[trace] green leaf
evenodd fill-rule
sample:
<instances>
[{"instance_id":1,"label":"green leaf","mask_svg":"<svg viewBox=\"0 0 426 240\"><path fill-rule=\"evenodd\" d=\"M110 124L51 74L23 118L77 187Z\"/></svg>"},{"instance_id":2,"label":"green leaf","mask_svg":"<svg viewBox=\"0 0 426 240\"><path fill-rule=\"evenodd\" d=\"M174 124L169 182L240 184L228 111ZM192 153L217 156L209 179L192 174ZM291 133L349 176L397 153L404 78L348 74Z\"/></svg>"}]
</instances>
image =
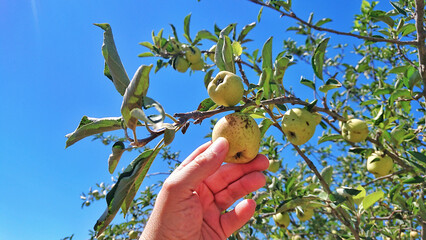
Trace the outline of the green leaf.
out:
<instances>
[{"instance_id":1,"label":"green leaf","mask_svg":"<svg viewBox=\"0 0 426 240\"><path fill-rule=\"evenodd\" d=\"M254 22L249 24L245 26L244 26L239 35L237 39L238 42L242 42L250 31L256 26L256 22Z\"/></svg>"},{"instance_id":2,"label":"green leaf","mask_svg":"<svg viewBox=\"0 0 426 240\"><path fill-rule=\"evenodd\" d=\"M362 202L362 208L366 210L373 205L382 198L384 197L384 193L380 190L379 190L375 192L366 196L365 197Z\"/></svg>"},{"instance_id":3,"label":"green leaf","mask_svg":"<svg viewBox=\"0 0 426 240\"><path fill-rule=\"evenodd\" d=\"M381 21L385 23L390 27L392 28L394 25L394 20L389 16L388 16L386 12L379 10L375 10L370 12L370 16L373 20L377 21Z\"/></svg>"},{"instance_id":4,"label":"green leaf","mask_svg":"<svg viewBox=\"0 0 426 240\"><path fill-rule=\"evenodd\" d=\"M354 199L355 204L360 205L365 197L366 195L366 191L360 184L357 188L357 190L360 190L360 193L356 194L358 195L353 196L353 201Z\"/></svg>"},{"instance_id":5,"label":"green leaf","mask_svg":"<svg viewBox=\"0 0 426 240\"><path fill-rule=\"evenodd\" d=\"M275 83L282 87L283 83L283 78L286 70L292 63L292 58L287 56L283 57L281 57L275 60L274 65L274 69L273 78Z\"/></svg>"},{"instance_id":6,"label":"green leaf","mask_svg":"<svg viewBox=\"0 0 426 240\"><path fill-rule=\"evenodd\" d=\"M204 112L202 111L207 111L216 104L214 102L211 98L206 98L208 99L203 100L199 105L197 109L197 111Z\"/></svg>"},{"instance_id":7,"label":"green leaf","mask_svg":"<svg viewBox=\"0 0 426 240\"><path fill-rule=\"evenodd\" d=\"M204 84L206 89L207 89L209 84L212 79L212 75L214 71L214 69L210 69L212 70L207 71L204 77Z\"/></svg>"},{"instance_id":8,"label":"green leaf","mask_svg":"<svg viewBox=\"0 0 426 240\"><path fill-rule=\"evenodd\" d=\"M67 140L66 143L66 148L72 145L78 141L84 138L92 135L115 130L121 129L123 120L121 117L107 118L92 118L85 116L83 116L76 130L73 132L66 135Z\"/></svg>"},{"instance_id":9,"label":"green leaf","mask_svg":"<svg viewBox=\"0 0 426 240\"><path fill-rule=\"evenodd\" d=\"M172 24L170 24L170 25L172 29L173 34L176 41L179 42L179 40L177 32L175 26Z\"/></svg>"},{"instance_id":10,"label":"green leaf","mask_svg":"<svg viewBox=\"0 0 426 240\"><path fill-rule=\"evenodd\" d=\"M409 154L416 160L424 164L426 164L426 155L423 154L423 153L412 151L408 151Z\"/></svg>"},{"instance_id":11,"label":"green leaf","mask_svg":"<svg viewBox=\"0 0 426 240\"><path fill-rule=\"evenodd\" d=\"M319 43L314 52L311 63L315 74L318 78L323 79L323 68L325 53L327 46L328 42L330 39L331 38L328 38L324 39Z\"/></svg>"},{"instance_id":12,"label":"green leaf","mask_svg":"<svg viewBox=\"0 0 426 240\"><path fill-rule=\"evenodd\" d=\"M126 89L130 81L119 56L114 40L111 27L106 23L101 24L93 24L99 27L104 30L104 36L102 48L102 53L104 57L105 61L105 65L108 69L105 68L104 72L111 76L110 80L111 79L117 91L122 95L124 95Z\"/></svg>"},{"instance_id":13,"label":"green leaf","mask_svg":"<svg viewBox=\"0 0 426 240\"><path fill-rule=\"evenodd\" d=\"M224 71L226 70L226 66L224 60L223 61L222 51L224 44L224 39L223 35L221 35L217 43L215 53L215 61L216 65L219 69L219 71Z\"/></svg>"},{"instance_id":14,"label":"green leaf","mask_svg":"<svg viewBox=\"0 0 426 240\"><path fill-rule=\"evenodd\" d=\"M147 124L154 126L155 128L159 128L163 122L165 118L165 112L163 108L158 102L151 98L144 96L143 99L142 107L144 110L140 108L133 108L130 113L131 117L144 121ZM144 111L149 109L151 108L155 108L159 114L149 115L147 116Z\"/></svg>"},{"instance_id":15,"label":"green leaf","mask_svg":"<svg viewBox=\"0 0 426 240\"><path fill-rule=\"evenodd\" d=\"M320 144L324 142L331 141L333 141L343 139L342 135L338 134L331 134L327 135L321 136L319 140L318 139L318 144Z\"/></svg>"},{"instance_id":16,"label":"green leaf","mask_svg":"<svg viewBox=\"0 0 426 240\"><path fill-rule=\"evenodd\" d=\"M138 44L142 46L143 46L151 50L153 49L153 45L149 42L142 42Z\"/></svg>"},{"instance_id":17,"label":"green leaf","mask_svg":"<svg viewBox=\"0 0 426 240\"><path fill-rule=\"evenodd\" d=\"M167 124L165 129L164 136L164 145L166 146L170 144L174 139L176 131L174 126L171 124Z\"/></svg>"},{"instance_id":18,"label":"green leaf","mask_svg":"<svg viewBox=\"0 0 426 240\"><path fill-rule=\"evenodd\" d=\"M321 172L322 173L320 173L325 182L326 182L329 186L332 181L333 172L333 168L330 164L329 166L324 167Z\"/></svg>"},{"instance_id":19,"label":"green leaf","mask_svg":"<svg viewBox=\"0 0 426 240\"><path fill-rule=\"evenodd\" d=\"M262 6L259 11L258 14L257 18L257 22L260 22L263 10L263 6Z\"/></svg>"},{"instance_id":20,"label":"green leaf","mask_svg":"<svg viewBox=\"0 0 426 240\"><path fill-rule=\"evenodd\" d=\"M194 45L200 41L204 39L206 39L210 40L214 42L217 42L218 40L218 38L210 32L207 30L202 30L197 33L193 43L191 44Z\"/></svg>"},{"instance_id":21,"label":"green leaf","mask_svg":"<svg viewBox=\"0 0 426 240\"><path fill-rule=\"evenodd\" d=\"M403 5L402 7L398 2L390 2L390 3L399 13L405 15L403 16L407 16L407 12L403 9Z\"/></svg>"},{"instance_id":22,"label":"green leaf","mask_svg":"<svg viewBox=\"0 0 426 240\"><path fill-rule=\"evenodd\" d=\"M405 99L412 99L411 94L411 92L407 89L396 89L391 95L389 99L389 103L393 103L398 99L400 98Z\"/></svg>"},{"instance_id":23,"label":"green leaf","mask_svg":"<svg viewBox=\"0 0 426 240\"><path fill-rule=\"evenodd\" d=\"M241 45L238 41L234 41L233 43L232 41L232 47L234 56L240 56L242 54L243 50Z\"/></svg>"},{"instance_id":24,"label":"green leaf","mask_svg":"<svg viewBox=\"0 0 426 240\"><path fill-rule=\"evenodd\" d=\"M118 141L112 146L112 152L109 156L108 161L108 169L111 174L115 171L116 167L122 156L125 150L124 142Z\"/></svg>"},{"instance_id":25,"label":"green leaf","mask_svg":"<svg viewBox=\"0 0 426 240\"><path fill-rule=\"evenodd\" d=\"M262 120L259 125L260 130L261 134L261 137L262 139L268 129L273 123L270 119L266 118Z\"/></svg>"},{"instance_id":26,"label":"green leaf","mask_svg":"<svg viewBox=\"0 0 426 240\"><path fill-rule=\"evenodd\" d=\"M405 73L409 66L407 65L405 66L397 66L391 69L389 72L390 73L398 74L399 73Z\"/></svg>"},{"instance_id":27,"label":"green leaf","mask_svg":"<svg viewBox=\"0 0 426 240\"><path fill-rule=\"evenodd\" d=\"M192 44L192 41L190 35L190 22L191 14L188 14L184 19L184 36L190 44L191 42Z\"/></svg>"},{"instance_id":28,"label":"green leaf","mask_svg":"<svg viewBox=\"0 0 426 240\"><path fill-rule=\"evenodd\" d=\"M319 27L326 23L333 21L331 20L333 19L328 18L324 18L320 20L316 23L315 22L315 26Z\"/></svg>"},{"instance_id":29,"label":"green leaf","mask_svg":"<svg viewBox=\"0 0 426 240\"><path fill-rule=\"evenodd\" d=\"M408 184L416 184L425 182L425 181L424 177L418 176L414 176L416 177L413 177L409 179L404 180L403 183Z\"/></svg>"},{"instance_id":30,"label":"green leaf","mask_svg":"<svg viewBox=\"0 0 426 240\"><path fill-rule=\"evenodd\" d=\"M151 52L144 52L146 53L142 53L137 56L139 57L151 57L156 56Z\"/></svg>"},{"instance_id":31,"label":"green leaf","mask_svg":"<svg viewBox=\"0 0 426 240\"><path fill-rule=\"evenodd\" d=\"M258 85L260 86L264 93L264 97L267 99L269 99L271 92L270 82L272 75L272 69L268 68L264 68L266 69L263 69L259 79L259 81Z\"/></svg>"},{"instance_id":32,"label":"green leaf","mask_svg":"<svg viewBox=\"0 0 426 240\"><path fill-rule=\"evenodd\" d=\"M271 37L267 39L267 40L264 44L262 50L262 69L268 68L271 69L273 68L272 63L272 41L273 37Z\"/></svg>"},{"instance_id":33,"label":"green leaf","mask_svg":"<svg viewBox=\"0 0 426 240\"><path fill-rule=\"evenodd\" d=\"M379 102L375 99L369 99L371 100L364 101L360 103L360 106L373 105L375 105Z\"/></svg>"},{"instance_id":34,"label":"green leaf","mask_svg":"<svg viewBox=\"0 0 426 240\"><path fill-rule=\"evenodd\" d=\"M232 45L231 38L230 40L229 36L223 35L223 39L224 39L223 43L222 54L222 58L224 62L225 66L225 70L234 73L236 73L233 50Z\"/></svg>"},{"instance_id":35,"label":"green leaf","mask_svg":"<svg viewBox=\"0 0 426 240\"><path fill-rule=\"evenodd\" d=\"M314 90L315 90L315 83L312 81L307 79L302 76L301 77L300 83Z\"/></svg>"},{"instance_id":36,"label":"green leaf","mask_svg":"<svg viewBox=\"0 0 426 240\"><path fill-rule=\"evenodd\" d=\"M342 85L338 80L334 78L331 78L326 81L325 85L319 87L319 89L320 91L325 93L329 91L330 90L338 88L342 86Z\"/></svg>"},{"instance_id":37,"label":"green leaf","mask_svg":"<svg viewBox=\"0 0 426 240\"><path fill-rule=\"evenodd\" d=\"M142 153L135 159L134 159L119 177L117 181L113 187L108 193L106 197L107 208L103 215L98 219L93 229L97 232L97 237L102 233L111 222L114 218L120 208L121 208L124 203L123 212L126 213L128 208L130 205L128 201L133 193L136 193L152 163L158 153L160 149L160 147L154 151L150 149L146 150ZM130 199L133 200L134 196Z\"/></svg>"},{"instance_id":38,"label":"green leaf","mask_svg":"<svg viewBox=\"0 0 426 240\"><path fill-rule=\"evenodd\" d=\"M122 104L121 108L121 112L126 126L133 130L135 130L138 121L136 118L132 117L130 113L132 109L139 108L139 110L142 106L142 98L146 95L149 85L149 73L153 66L152 64L148 66L144 65L139 67L134 76L129 86L128 86L124 95Z\"/></svg>"},{"instance_id":39,"label":"green leaf","mask_svg":"<svg viewBox=\"0 0 426 240\"><path fill-rule=\"evenodd\" d=\"M409 23L410 24L405 24L398 32L399 34L400 32L402 36L406 36L411 33L416 31L416 27L415 24Z\"/></svg>"},{"instance_id":40,"label":"green leaf","mask_svg":"<svg viewBox=\"0 0 426 240\"><path fill-rule=\"evenodd\" d=\"M230 24L226 27L220 31L220 36L227 36L229 35L231 31L235 29L236 23L231 23L233 24Z\"/></svg>"}]
</instances>

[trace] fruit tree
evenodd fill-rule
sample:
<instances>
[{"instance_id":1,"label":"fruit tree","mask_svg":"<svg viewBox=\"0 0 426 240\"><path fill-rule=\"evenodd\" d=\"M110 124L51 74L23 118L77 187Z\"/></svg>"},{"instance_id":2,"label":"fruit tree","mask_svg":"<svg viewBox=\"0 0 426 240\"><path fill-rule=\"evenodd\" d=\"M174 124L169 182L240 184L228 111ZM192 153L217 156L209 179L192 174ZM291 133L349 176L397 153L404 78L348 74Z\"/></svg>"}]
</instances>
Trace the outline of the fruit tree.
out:
<instances>
[{"instance_id":1,"label":"fruit tree","mask_svg":"<svg viewBox=\"0 0 426 240\"><path fill-rule=\"evenodd\" d=\"M215 125L212 135L206 137L225 136L230 142L231 150L227 162L243 162L251 159L259 152L268 156L271 164L270 171L266 171L267 183L263 188L246 196L257 201L257 210L253 218L229 239L426 239L426 216L425 193L426 158L425 111L426 87L425 0L395 0L381 4L385 9L378 9L378 1L359 1L359 9L348 32L327 27L334 17L316 19L312 13L306 20L293 11L291 0L248 0L260 10L255 22L240 26L235 23L222 27L215 25L209 30L190 31L191 13L183 19L183 29L179 29L172 24L170 30L156 29L140 43L146 51L138 55L153 64L141 65L130 80L118 53L111 26L106 23L94 24L103 30L102 53L105 59L104 73L123 97L120 116L104 118L83 117L76 130L67 135L67 147L86 137L92 136L113 147L106 166L111 174L117 174L116 167L119 161L129 161L128 166L110 183L102 183L81 196L84 206L101 199L106 199L106 211L102 214L91 232L91 239L136 239L144 227L161 184L142 185L153 161L163 161L170 171L180 164L179 154L169 148L182 144L173 140L176 134L188 134L201 123ZM194 72L203 73L204 88L193 91L205 91L206 99L197 104L198 108L187 111L171 113L147 92L159 71L171 71L192 80ZM276 17L276 26L289 20L294 24L286 29L287 39L279 43L272 37L249 39L250 32L262 24L261 19L265 14ZM297 84L290 84L285 74L300 66L310 70L299 74ZM119 129L118 136L107 136L103 133ZM118 215L126 216L125 220L111 221ZM345 11L344 6L335 6L337 11ZM132 162L128 159L131 154L136 154ZM276 34L284 32L281 26Z\"/></svg>"}]
</instances>

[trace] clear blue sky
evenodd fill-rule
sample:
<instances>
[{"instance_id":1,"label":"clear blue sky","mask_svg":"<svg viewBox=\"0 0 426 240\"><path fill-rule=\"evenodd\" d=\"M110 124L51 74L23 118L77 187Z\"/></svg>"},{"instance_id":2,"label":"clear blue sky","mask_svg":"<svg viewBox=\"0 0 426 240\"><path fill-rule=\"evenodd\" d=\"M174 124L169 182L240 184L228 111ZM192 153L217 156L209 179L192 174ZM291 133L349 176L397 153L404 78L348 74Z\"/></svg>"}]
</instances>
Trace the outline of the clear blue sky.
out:
<instances>
[{"instance_id":1,"label":"clear blue sky","mask_svg":"<svg viewBox=\"0 0 426 240\"><path fill-rule=\"evenodd\" d=\"M138 58L138 54L146 50L137 43L151 40L151 31L165 28L165 35L171 35L169 24L173 23L182 37L183 30L183 18L192 11L191 32L194 36L197 31L203 29L213 30L214 23L221 27L236 22L238 31L245 25L256 21L259 7L247 1L228 0L176 1L123 1L101 0L82 1L46 0L0 0L0 113L0 166L1 172L0 215L0 239L31 239L36 240L59 239L74 233L76 239L88 239L88 232L107 206L103 200L95 203L92 207L81 209L80 194L100 182L110 182L111 175L107 172L107 159L111 149L98 142L92 142L90 137L65 150L65 135L74 130L83 115L94 117L120 116L121 97L107 78L103 76L103 60L101 49L103 31L91 24L108 22L112 27L116 44L123 63L130 77L141 64L155 63L155 58L144 59ZM203 73L183 74L168 68L151 75L151 84L148 95L161 103L169 114L194 110L202 100L208 97L203 85ZM304 19L315 9L315 20L330 16L334 21L327 26L349 32L354 13L358 11L361 1L344 1L345 7L334 8L343 1L306 1L294 1L294 11ZM249 35L260 48L269 36L274 36L275 55L281 48L282 40L291 37L292 33L284 31L293 21L289 19L280 19L277 13L265 10L260 24ZM182 150L182 158L203 142L210 126L207 121L201 125L191 126L186 135L178 134L172 150ZM284 79L296 87L301 75L312 79L312 70L308 67L290 69ZM158 158L149 172L164 171L162 162ZM127 155L121 161L117 169L125 167L135 156ZM311 94L304 89L297 90L301 97L312 98ZM205 50L213 43L206 42ZM344 39L336 36L331 35L333 39Z\"/></svg>"}]
</instances>

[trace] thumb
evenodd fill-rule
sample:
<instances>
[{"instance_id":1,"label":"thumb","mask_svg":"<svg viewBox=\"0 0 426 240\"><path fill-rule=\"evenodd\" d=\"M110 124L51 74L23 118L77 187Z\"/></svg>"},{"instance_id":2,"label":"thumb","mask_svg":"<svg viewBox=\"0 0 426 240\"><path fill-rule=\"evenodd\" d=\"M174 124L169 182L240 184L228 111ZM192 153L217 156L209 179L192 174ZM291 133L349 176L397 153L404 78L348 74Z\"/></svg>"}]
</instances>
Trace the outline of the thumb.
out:
<instances>
[{"instance_id":1,"label":"thumb","mask_svg":"<svg viewBox=\"0 0 426 240\"><path fill-rule=\"evenodd\" d=\"M218 138L203 152L197 156L191 161L178 171L173 173L166 182L174 188L181 191L190 190L191 194L202 181L214 173L220 167L224 160L227 154L229 147L228 141L224 138Z\"/></svg>"}]
</instances>

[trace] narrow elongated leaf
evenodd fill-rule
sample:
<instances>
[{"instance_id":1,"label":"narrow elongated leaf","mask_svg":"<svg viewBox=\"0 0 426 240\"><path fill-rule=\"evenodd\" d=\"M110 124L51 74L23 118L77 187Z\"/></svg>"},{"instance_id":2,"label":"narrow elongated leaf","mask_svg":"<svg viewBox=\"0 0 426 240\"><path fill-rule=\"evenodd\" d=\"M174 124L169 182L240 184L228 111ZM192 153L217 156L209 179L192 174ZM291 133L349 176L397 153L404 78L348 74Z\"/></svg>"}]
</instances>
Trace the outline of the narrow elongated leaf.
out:
<instances>
[{"instance_id":1,"label":"narrow elongated leaf","mask_svg":"<svg viewBox=\"0 0 426 240\"><path fill-rule=\"evenodd\" d=\"M342 85L338 80L334 78L329 78L331 79L328 79L326 83L325 84L325 85L319 87L319 89L320 91L325 93L329 91L330 90L341 87Z\"/></svg>"},{"instance_id":2,"label":"narrow elongated leaf","mask_svg":"<svg viewBox=\"0 0 426 240\"><path fill-rule=\"evenodd\" d=\"M228 36L231 32L231 31L235 29L236 23L231 23L233 24L230 24L226 27L220 31L220 36Z\"/></svg>"},{"instance_id":3,"label":"narrow elongated leaf","mask_svg":"<svg viewBox=\"0 0 426 240\"><path fill-rule=\"evenodd\" d=\"M257 18L257 22L260 22L263 11L263 6L262 6L259 11L258 14Z\"/></svg>"},{"instance_id":4,"label":"narrow elongated leaf","mask_svg":"<svg viewBox=\"0 0 426 240\"><path fill-rule=\"evenodd\" d=\"M405 16L407 16L407 13L403 8L398 2L393 2L391 1L390 3L397 11Z\"/></svg>"},{"instance_id":5,"label":"narrow elongated leaf","mask_svg":"<svg viewBox=\"0 0 426 240\"><path fill-rule=\"evenodd\" d=\"M156 127L154 128L159 128L163 122L165 118L165 112L162 106L158 102L151 98L144 96L142 100L142 107L140 108L133 108L130 112L131 117L137 119L141 120L147 124ZM150 109L151 108L155 108L159 114L147 115L146 115L144 110Z\"/></svg>"},{"instance_id":6,"label":"narrow elongated leaf","mask_svg":"<svg viewBox=\"0 0 426 240\"><path fill-rule=\"evenodd\" d=\"M412 151L408 151L409 154L415 159L419 162L420 162L424 164L426 164L426 155L423 154L419 152Z\"/></svg>"},{"instance_id":7,"label":"narrow elongated leaf","mask_svg":"<svg viewBox=\"0 0 426 240\"><path fill-rule=\"evenodd\" d=\"M67 139L66 144L66 148L72 145L78 141L84 138L92 135L115 130L121 129L123 120L121 117L101 118L92 118L85 116L83 116L76 130L73 132L66 135Z\"/></svg>"},{"instance_id":8,"label":"narrow elongated leaf","mask_svg":"<svg viewBox=\"0 0 426 240\"><path fill-rule=\"evenodd\" d=\"M271 37L267 39L267 40L264 44L262 50L262 69L267 68L273 69L272 62L272 37Z\"/></svg>"},{"instance_id":9,"label":"narrow elongated leaf","mask_svg":"<svg viewBox=\"0 0 426 240\"><path fill-rule=\"evenodd\" d=\"M130 208L131 204L137 193L148 171L151 166L153 161L156 157L161 149L162 148L156 148L152 153L146 161L146 163L141 167L141 171L126 197L121 207L121 208L125 217L126 213L127 214L129 208Z\"/></svg>"},{"instance_id":10,"label":"narrow elongated leaf","mask_svg":"<svg viewBox=\"0 0 426 240\"><path fill-rule=\"evenodd\" d=\"M237 39L238 42L242 42L250 31L256 26L256 22L254 22L249 24L245 26L244 26L239 35Z\"/></svg>"},{"instance_id":11,"label":"narrow elongated leaf","mask_svg":"<svg viewBox=\"0 0 426 240\"><path fill-rule=\"evenodd\" d=\"M206 98L208 99L203 100L199 105L197 109L197 111L201 111L201 112L209 110L209 109L215 105L214 101L210 98Z\"/></svg>"},{"instance_id":12,"label":"narrow elongated leaf","mask_svg":"<svg viewBox=\"0 0 426 240\"><path fill-rule=\"evenodd\" d=\"M222 51L222 58L224 62L225 66L225 70L234 73L236 73L236 71L233 53L232 43L229 37L225 35L224 34L224 39Z\"/></svg>"},{"instance_id":13,"label":"narrow elongated leaf","mask_svg":"<svg viewBox=\"0 0 426 240\"><path fill-rule=\"evenodd\" d=\"M223 35L221 35L217 43L215 53L215 61L216 65L219 69L221 71L225 71L226 69L226 67L223 59L222 52L224 44L224 39Z\"/></svg>"},{"instance_id":14,"label":"narrow elongated leaf","mask_svg":"<svg viewBox=\"0 0 426 240\"><path fill-rule=\"evenodd\" d=\"M270 96L271 92L271 88L270 83L272 75L272 69L270 68L266 68L262 69L262 72L260 76L258 85L260 86L263 91L263 96L268 99Z\"/></svg>"},{"instance_id":15,"label":"narrow elongated leaf","mask_svg":"<svg viewBox=\"0 0 426 240\"><path fill-rule=\"evenodd\" d=\"M179 42L179 40L177 32L175 26L172 24L170 24L170 25L172 29L173 34L176 41Z\"/></svg>"},{"instance_id":16,"label":"narrow elongated leaf","mask_svg":"<svg viewBox=\"0 0 426 240\"><path fill-rule=\"evenodd\" d=\"M125 122L126 126L133 130L135 129L138 121L136 118L132 117L130 113L132 109L137 108L141 109L142 105L142 98L146 95L149 85L149 72L153 66L152 64L148 66L144 65L139 67L134 76L131 83L126 90L121 108L121 112Z\"/></svg>"},{"instance_id":17,"label":"narrow elongated leaf","mask_svg":"<svg viewBox=\"0 0 426 240\"><path fill-rule=\"evenodd\" d=\"M129 78L125 70L118 53L116 47L113 36L111 26L106 23L100 24L93 24L99 27L104 30L104 38L102 48L102 53L105 60L105 64L108 69L105 68L104 72L111 76L110 80L111 79L117 91L122 95L124 95L126 89L130 82Z\"/></svg>"},{"instance_id":18,"label":"narrow elongated leaf","mask_svg":"<svg viewBox=\"0 0 426 240\"><path fill-rule=\"evenodd\" d=\"M362 208L366 210L373 205L382 198L384 197L384 193L380 190L377 191L371 194L365 196L365 197L362 202Z\"/></svg>"},{"instance_id":19,"label":"narrow elongated leaf","mask_svg":"<svg viewBox=\"0 0 426 240\"><path fill-rule=\"evenodd\" d=\"M184 36L190 44L191 42L192 44L192 40L190 36L190 22L191 14L189 14L185 17L184 22Z\"/></svg>"},{"instance_id":20,"label":"narrow elongated leaf","mask_svg":"<svg viewBox=\"0 0 426 240\"><path fill-rule=\"evenodd\" d=\"M417 176L413 177L409 179L404 180L403 183L410 184L416 184L425 182L425 178L420 176Z\"/></svg>"},{"instance_id":21,"label":"narrow elongated leaf","mask_svg":"<svg viewBox=\"0 0 426 240\"><path fill-rule=\"evenodd\" d=\"M217 42L218 40L218 38L210 32L207 30L202 30L197 33L195 38L193 44L194 45L200 41L204 39L206 39L210 40L214 42Z\"/></svg>"},{"instance_id":22,"label":"narrow elongated leaf","mask_svg":"<svg viewBox=\"0 0 426 240\"><path fill-rule=\"evenodd\" d=\"M124 202L126 198L130 192L135 186L137 180L141 180L140 178L142 175L145 176L156 154L153 150L149 149L140 154L136 159L134 159L119 177L116 183L110 191L106 196L107 208L104 213L97 221L93 229L97 232L97 237L102 233L111 222Z\"/></svg>"},{"instance_id":23,"label":"narrow elongated leaf","mask_svg":"<svg viewBox=\"0 0 426 240\"><path fill-rule=\"evenodd\" d=\"M321 172L322 173L320 173L325 182L329 185L332 181L333 172L333 168L330 164L329 166L324 167Z\"/></svg>"},{"instance_id":24,"label":"narrow elongated leaf","mask_svg":"<svg viewBox=\"0 0 426 240\"><path fill-rule=\"evenodd\" d=\"M109 156L108 161L108 169L111 174L113 173L125 150L125 147L123 142L119 141L115 143L114 144L112 147L112 152Z\"/></svg>"},{"instance_id":25,"label":"narrow elongated leaf","mask_svg":"<svg viewBox=\"0 0 426 240\"><path fill-rule=\"evenodd\" d=\"M314 90L315 90L315 83L312 81L307 79L302 76L300 82L302 84L309 87L310 88Z\"/></svg>"},{"instance_id":26,"label":"narrow elongated leaf","mask_svg":"<svg viewBox=\"0 0 426 240\"><path fill-rule=\"evenodd\" d=\"M262 138L268 129L273 123L270 119L266 118L264 119L260 122L259 127L261 132L261 136Z\"/></svg>"},{"instance_id":27,"label":"narrow elongated leaf","mask_svg":"<svg viewBox=\"0 0 426 240\"><path fill-rule=\"evenodd\" d=\"M283 79L286 69L291 65L292 59L286 56L285 57L281 57L275 60L274 65L274 71L273 78L274 82L280 86L284 85L283 84Z\"/></svg>"},{"instance_id":28,"label":"narrow elongated leaf","mask_svg":"<svg viewBox=\"0 0 426 240\"><path fill-rule=\"evenodd\" d=\"M355 204L360 205L365 197L366 195L366 191L361 185L357 187L357 190L360 190L361 192L354 196L353 195L353 199L355 203Z\"/></svg>"},{"instance_id":29,"label":"narrow elongated leaf","mask_svg":"<svg viewBox=\"0 0 426 240\"><path fill-rule=\"evenodd\" d=\"M318 144L320 144L327 141L333 141L341 139L343 139L342 135L340 134L328 134L330 135L325 135L319 138L321 139L318 140Z\"/></svg>"},{"instance_id":30,"label":"narrow elongated leaf","mask_svg":"<svg viewBox=\"0 0 426 240\"><path fill-rule=\"evenodd\" d=\"M315 74L318 78L323 79L323 68L325 53L327 46L328 42L330 38L325 38L327 39L324 39L319 43L314 52L314 54L311 61L312 66Z\"/></svg>"}]
</instances>

